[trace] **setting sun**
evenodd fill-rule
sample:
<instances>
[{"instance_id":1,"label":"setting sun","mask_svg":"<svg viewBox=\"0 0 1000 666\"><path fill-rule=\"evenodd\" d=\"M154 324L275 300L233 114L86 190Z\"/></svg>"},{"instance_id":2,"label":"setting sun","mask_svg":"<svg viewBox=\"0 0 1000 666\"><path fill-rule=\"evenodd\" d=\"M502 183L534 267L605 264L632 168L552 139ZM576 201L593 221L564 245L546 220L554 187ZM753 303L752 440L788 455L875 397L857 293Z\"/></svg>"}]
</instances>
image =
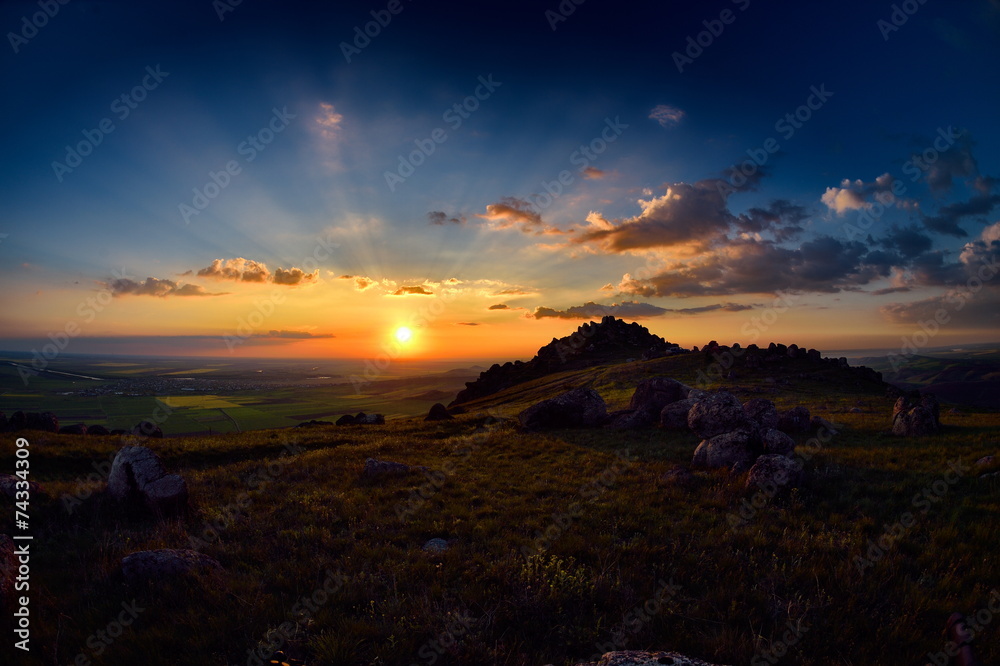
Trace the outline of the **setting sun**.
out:
<instances>
[{"instance_id":1,"label":"setting sun","mask_svg":"<svg viewBox=\"0 0 1000 666\"><path fill-rule=\"evenodd\" d=\"M403 326L396 329L395 333L395 337L399 342L404 343L409 342L411 339L413 334L411 329L407 327Z\"/></svg>"}]
</instances>

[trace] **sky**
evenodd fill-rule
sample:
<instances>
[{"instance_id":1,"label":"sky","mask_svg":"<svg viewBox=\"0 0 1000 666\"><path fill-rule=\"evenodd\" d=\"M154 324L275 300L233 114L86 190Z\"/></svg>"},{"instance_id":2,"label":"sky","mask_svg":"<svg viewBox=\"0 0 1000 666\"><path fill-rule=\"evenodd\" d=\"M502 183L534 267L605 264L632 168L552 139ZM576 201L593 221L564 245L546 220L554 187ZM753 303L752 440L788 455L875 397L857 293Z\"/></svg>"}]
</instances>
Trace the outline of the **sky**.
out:
<instances>
[{"instance_id":1,"label":"sky","mask_svg":"<svg viewBox=\"0 0 1000 666\"><path fill-rule=\"evenodd\" d=\"M1000 122L1000 4L999 0L807 3L737 0L617 3L589 1L430 3L408 0L314 3L213 0L135 3L43 0L0 4L3 169L0 187L0 349L73 353L366 358L529 358L540 346L606 314L636 321L679 345L782 342L827 349L930 347L1000 341Z\"/></svg>"}]
</instances>

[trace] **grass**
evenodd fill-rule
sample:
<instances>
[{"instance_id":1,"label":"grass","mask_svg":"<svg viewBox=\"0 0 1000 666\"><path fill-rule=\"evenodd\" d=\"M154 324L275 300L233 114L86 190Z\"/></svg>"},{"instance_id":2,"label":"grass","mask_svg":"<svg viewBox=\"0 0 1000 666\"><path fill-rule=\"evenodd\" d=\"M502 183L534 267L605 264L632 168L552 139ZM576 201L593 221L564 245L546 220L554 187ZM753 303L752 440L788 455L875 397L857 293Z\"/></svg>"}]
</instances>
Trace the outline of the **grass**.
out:
<instances>
[{"instance_id":1,"label":"grass","mask_svg":"<svg viewBox=\"0 0 1000 666\"><path fill-rule=\"evenodd\" d=\"M564 430L539 434L520 432L510 419L521 407L570 385L593 385L614 406L623 406L639 378L661 372L692 382L702 360L693 356L606 367L547 377L481 401L453 421L431 423L403 418L372 428L315 428L148 440L170 471L185 475L193 498L189 517L161 522L131 516L107 498L92 465L115 454L119 439L30 434L32 471L48 493L32 502L32 623L37 664L69 664L81 652L96 664L245 664L251 651L285 627L284 647L315 664L575 664L615 641L630 649L671 649L724 664L745 665L776 646L792 623L801 635L779 663L806 665L923 663L945 644L940 632L948 613L983 609L1000 581L1000 483L967 472L939 494L951 461L967 464L996 451L1000 414L978 411L942 415L945 430L937 436L904 440L885 435L893 401L830 375L804 379L791 369L779 394L763 376L736 378L741 397L764 395L782 405L803 404L844 427L806 463L807 484L787 497L768 500L739 528L728 520L753 499L740 476L698 471L689 485L665 485L660 479L673 465L690 463L695 436L661 431ZM190 546L194 537L200 550L222 562L226 573L139 589L125 587L119 569L122 556L140 549ZM426 466L440 475L412 474L372 483L358 477L367 456ZM133 599L143 609L133 624L98 656L87 639L109 625ZM856 561L907 511L915 521L870 567L859 569ZM1000 622L992 621L976 642L983 663L1000 663ZM322 588L331 572L342 575L314 612L300 602ZM8 434L0 445L0 469L13 469L13 440ZM438 536L452 544L444 554L424 553L420 546ZM70 515L60 497L90 491ZM10 533L13 508L0 515L0 531ZM924 513L914 496L937 498ZM625 448L633 462L624 466L618 453Z\"/></svg>"}]
</instances>

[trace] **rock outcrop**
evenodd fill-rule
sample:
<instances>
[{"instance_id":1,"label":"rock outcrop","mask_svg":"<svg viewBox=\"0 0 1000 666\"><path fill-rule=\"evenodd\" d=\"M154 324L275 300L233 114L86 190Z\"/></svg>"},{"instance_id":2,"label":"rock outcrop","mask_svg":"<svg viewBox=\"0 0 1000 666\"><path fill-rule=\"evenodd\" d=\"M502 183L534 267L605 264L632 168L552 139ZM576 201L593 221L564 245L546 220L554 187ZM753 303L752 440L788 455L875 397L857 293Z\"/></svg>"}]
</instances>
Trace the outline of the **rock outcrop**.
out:
<instances>
[{"instance_id":1,"label":"rock outcrop","mask_svg":"<svg viewBox=\"0 0 1000 666\"><path fill-rule=\"evenodd\" d=\"M894 405L892 431L893 435L910 437L930 435L936 433L940 430L940 407L937 398L932 394L923 394L916 393L900 396Z\"/></svg>"},{"instance_id":2,"label":"rock outcrop","mask_svg":"<svg viewBox=\"0 0 1000 666\"><path fill-rule=\"evenodd\" d=\"M554 428L588 427L601 425L607 420L607 410L605 402L597 392L592 389L577 388L550 399L535 404L520 413L518 419L523 427L530 430L540 430Z\"/></svg>"},{"instance_id":3,"label":"rock outcrop","mask_svg":"<svg viewBox=\"0 0 1000 666\"><path fill-rule=\"evenodd\" d=\"M435 403L430 409L424 420L427 421L451 420L453 417L442 403Z\"/></svg>"},{"instance_id":4,"label":"rock outcrop","mask_svg":"<svg viewBox=\"0 0 1000 666\"><path fill-rule=\"evenodd\" d=\"M730 393L723 391L712 393L697 401L688 413L688 426L697 436L707 439L737 430L751 431L756 429L756 425L747 417L739 400Z\"/></svg>"},{"instance_id":5,"label":"rock outcrop","mask_svg":"<svg viewBox=\"0 0 1000 666\"><path fill-rule=\"evenodd\" d=\"M783 455L766 454L758 457L751 468L747 477L746 489L761 488L773 496L783 491L798 486L801 479L801 471L799 465L794 461Z\"/></svg>"},{"instance_id":6,"label":"rock outcrop","mask_svg":"<svg viewBox=\"0 0 1000 666\"><path fill-rule=\"evenodd\" d=\"M220 572L224 569L219 562L213 558L197 551L188 549L160 549L132 553L121 560L121 569L125 581L130 584L137 584L153 582L159 580L176 578L194 572Z\"/></svg>"},{"instance_id":7,"label":"rock outcrop","mask_svg":"<svg viewBox=\"0 0 1000 666\"><path fill-rule=\"evenodd\" d=\"M573 334L560 339L555 339L539 349L537 354L528 362L508 362L502 365L495 364L481 374L476 381L466 383L466 389L462 390L449 407L496 393L511 386L557 372L583 368L637 357L650 358L685 352L680 347L666 341L635 322L629 323L611 316L605 316L600 323L590 322L584 324Z\"/></svg>"}]
</instances>

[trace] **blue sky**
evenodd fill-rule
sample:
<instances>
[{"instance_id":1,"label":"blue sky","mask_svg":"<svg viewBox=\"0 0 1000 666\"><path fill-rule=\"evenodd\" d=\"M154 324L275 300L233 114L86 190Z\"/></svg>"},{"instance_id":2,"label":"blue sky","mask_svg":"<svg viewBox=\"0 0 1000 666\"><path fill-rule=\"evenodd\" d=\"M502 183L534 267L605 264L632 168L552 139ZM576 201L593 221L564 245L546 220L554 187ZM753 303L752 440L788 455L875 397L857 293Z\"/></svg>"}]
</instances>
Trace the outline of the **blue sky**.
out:
<instances>
[{"instance_id":1,"label":"blue sky","mask_svg":"<svg viewBox=\"0 0 1000 666\"><path fill-rule=\"evenodd\" d=\"M234 353L221 342L255 311L263 312L237 353L371 356L397 326L414 327L413 354L526 355L550 338L604 313L638 320L673 342L744 341L752 318L773 310L776 296L790 292L796 302L762 332L767 339L834 348L897 345L939 314L934 345L996 340L998 294L995 265L1000 243L999 2L903 3L913 14L879 3L648 2L629 6L597 2L425 4L403 0L397 3L169 3L71 2L65 5L11 2L0 7L6 42L2 74L5 162L2 182L0 348L30 349L73 322L72 352L122 336L122 352ZM742 163L752 177L733 181L733 166ZM88 153L75 167L67 145ZM373 38L354 42L366 25Z\"/></svg>"}]
</instances>

